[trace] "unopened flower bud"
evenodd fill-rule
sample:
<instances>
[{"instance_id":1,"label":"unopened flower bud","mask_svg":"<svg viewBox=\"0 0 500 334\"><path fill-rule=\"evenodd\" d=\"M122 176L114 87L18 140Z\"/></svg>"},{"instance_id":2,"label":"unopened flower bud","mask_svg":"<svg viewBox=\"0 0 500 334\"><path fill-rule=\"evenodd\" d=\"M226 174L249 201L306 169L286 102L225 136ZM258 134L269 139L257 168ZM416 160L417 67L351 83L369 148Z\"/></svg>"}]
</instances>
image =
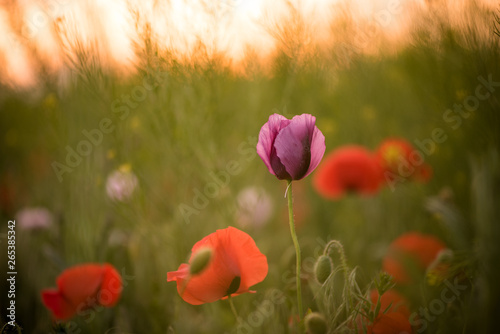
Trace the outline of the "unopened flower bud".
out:
<instances>
[{"instance_id":1,"label":"unopened flower bud","mask_svg":"<svg viewBox=\"0 0 500 334\"><path fill-rule=\"evenodd\" d=\"M209 264L212 258L213 252L214 251L210 248L207 247L199 249L193 256L190 262L190 274L192 275L196 275L202 272Z\"/></svg>"},{"instance_id":2,"label":"unopened flower bud","mask_svg":"<svg viewBox=\"0 0 500 334\"><path fill-rule=\"evenodd\" d=\"M327 324L325 319L324 316L319 313L315 312L314 312L307 314L304 321L305 321L306 332L309 334L326 334L327 332Z\"/></svg>"},{"instance_id":3,"label":"unopened flower bud","mask_svg":"<svg viewBox=\"0 0 500 334\"><path fill-rule=\"evenodd\" d=\"M321 284L323 284L328 278L332 272L333 270L333 265L331 260L330 257L325 255L321 255L317 260L314 269L315 277L317 281Z\"/></svg>"}]
</instances>

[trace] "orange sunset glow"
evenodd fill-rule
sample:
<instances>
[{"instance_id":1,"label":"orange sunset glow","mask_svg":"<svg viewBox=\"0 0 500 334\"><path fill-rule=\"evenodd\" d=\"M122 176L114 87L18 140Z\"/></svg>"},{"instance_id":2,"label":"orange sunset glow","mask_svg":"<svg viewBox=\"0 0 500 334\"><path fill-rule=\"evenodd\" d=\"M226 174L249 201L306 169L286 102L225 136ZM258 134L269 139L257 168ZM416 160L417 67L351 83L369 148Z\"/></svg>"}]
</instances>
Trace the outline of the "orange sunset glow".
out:
<instances>
[{"instance_id":1,"label":"orange sunset glow","mask_svg":"<svg viewBox=\"0 0 500 334\"><path fill-rule=\"evenodd\" d=\"M407 42L408 30L417 18L427 12L446 13L457 25L462 23L468 1L382 0L358 0L354 1L332 0L305 0L296 2L252 0L190 0L151 1L91 0L86 1L60 0L41 1L27 0L8 2L0 7L0 46L2 81L20 87L34 85L39 74L36 63L43 63L49 71L59 71L64 63L65 55L78 41L85 48L98 55L103 61L116 70L130 70L135 58L134 45L145 32L149 33L152 39L160 48L168 49L185 58L203 43L208 53L221 53L230 60L235 69L250 49L262 61L278 47L281 39L272 31L278 26L287 26L299 16L306 42L303 47L324 47L352 37L352 32L358 40L367 34L371 41L368 46L361 46L362 52L373 53L381 52L381 42L385 51ZM352 25L351 37L343 35L341 27L348 22ZM482 0L482 5L491 7L495 5L495 0Z\"/></svg>"}]
</instances>

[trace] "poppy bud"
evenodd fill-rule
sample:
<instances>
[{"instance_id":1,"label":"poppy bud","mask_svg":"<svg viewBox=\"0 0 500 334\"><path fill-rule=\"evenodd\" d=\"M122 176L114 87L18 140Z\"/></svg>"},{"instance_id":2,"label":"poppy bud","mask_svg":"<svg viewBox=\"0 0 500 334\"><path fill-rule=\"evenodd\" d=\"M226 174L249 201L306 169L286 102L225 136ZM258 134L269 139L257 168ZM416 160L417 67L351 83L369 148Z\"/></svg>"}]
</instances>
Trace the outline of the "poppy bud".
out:
<instances>
[{"instance_id":1,"label":"poppy bud","mask_svg":"<svg viewBox=\"0 0 500 334\"><path fill-rule=\"evenodd\" d=\"M190 267L189 271L191 275L196 275L200 273L207 267L210 262L212 258L213 252L211 248L206 247L199 249L193 257L191 262L190 263Z\"/></svg>"},{"instance_id":2,"label":"poppy bud","mask_svg":"<svg viewBox=\"0 0 500 334\"><path fill-rule=\"evenodd\" d=\"M332 272L333 270L333 264L329 256L323 255L321 255L317 260L314 268L314 272L316 280L321 284L323 284L328 278Z\"/></svg>"},{"instance_id":3,"label":"poppy bud","mask_svg":"<svg viewBox=\"0 0 500 334\"><path fill-rule=\"evenodd\" d=\"M306 332L309 334L323 334L327 333L327 324L325 318L321 314L316 312L312 312L312 313L307 314L305 318L305 322Z\"/></svg>"}]
</instances>

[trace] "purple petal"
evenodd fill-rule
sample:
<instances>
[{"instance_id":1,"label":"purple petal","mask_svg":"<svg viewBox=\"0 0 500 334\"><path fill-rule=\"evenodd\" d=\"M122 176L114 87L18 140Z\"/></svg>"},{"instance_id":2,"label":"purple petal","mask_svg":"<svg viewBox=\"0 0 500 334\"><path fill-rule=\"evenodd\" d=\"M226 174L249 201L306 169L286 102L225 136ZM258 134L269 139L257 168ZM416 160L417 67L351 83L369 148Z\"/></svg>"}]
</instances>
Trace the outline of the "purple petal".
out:
<instances>
[{"instance_id":1,"label":"purple petal","mask_svg":"<svg viewBox=\"0 0 500 334\"><path fill-rule=\"evenodd\" d=\"M268 122L263 125L260 131L259 136L259 140L257 146L257 152L266 165L268 169L271 174L276 175L275 171L273 170L273 166L278 167L276 163L277 158L275 153L274 144L276 138L281 129L287 126L291 121L287 119L283 116L278 114L274 114L269 117Z\"/></svg>"},{"instance_id":2,"label":"purple petal","mask_svg":"<svg viewBox=\"0 0 500 334\"><path fill-rule=\"evenodd\" d=\"M309 174L313 172L315 168L319 165L324 155L326 149L325 138L321 131L315 126L310 146L311 152L311 161L308 169L304 177L308 176Z\"/></svg>"},{"instance_id":3,"label":"purple petal","mask_svg":"<svg viewBox=\"0 0 500 334\"><path fill-rule=\"evenodd\" d=\"M293 180L299 180L311 173L318 165L325 151L324 137L315 125L315 117L308 114L293 117L290 124L279 132L274 143L276 149L276 153L282 163Z\"/></svg>"}]
</instances>

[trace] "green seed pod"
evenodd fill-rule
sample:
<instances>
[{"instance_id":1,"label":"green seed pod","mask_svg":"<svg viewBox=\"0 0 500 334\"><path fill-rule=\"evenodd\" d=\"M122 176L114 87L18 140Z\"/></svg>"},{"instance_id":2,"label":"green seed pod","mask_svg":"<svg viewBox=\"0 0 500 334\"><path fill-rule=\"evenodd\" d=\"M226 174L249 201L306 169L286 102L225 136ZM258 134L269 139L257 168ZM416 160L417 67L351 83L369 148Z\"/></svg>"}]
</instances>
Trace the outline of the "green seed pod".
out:
<instances>
[{"instance_id":1,"label":"green seed pod","mask_svg":"<svg viewBox=\"0 0 500 334\"><path fill-rule=\"evenodd\" d=\"M321 255L317 260L314 269L315 277L319 284L323 284L328 278L332 272L333 270L333 264L329 256L323 255Z\"/></svg>"},{"instance_id":2,"label":"green seed pod","mask_svg":"<svg viewBox=\"0 0 500 334\"><path fill-rule=\"evenodd\" d=\"M307 314L304 321L305 321L306 332L309 334L326 334L327 332L327 324L325 319L323 315L319 313L315 312L314 312Z\"/></svg>"},{"instance_id":3,"label":"green seed pod","mask_svg":"<svg viewBox=\"0 0 500 334\"><path fill-rule=\"evenodd\" d=\"M195 253L190 262L190 274L192 275L196 275L202 272L209 264L211 260L213 254L213 250L210 248L206 247L200 249Z\"/></svg>"}]
</instances>

